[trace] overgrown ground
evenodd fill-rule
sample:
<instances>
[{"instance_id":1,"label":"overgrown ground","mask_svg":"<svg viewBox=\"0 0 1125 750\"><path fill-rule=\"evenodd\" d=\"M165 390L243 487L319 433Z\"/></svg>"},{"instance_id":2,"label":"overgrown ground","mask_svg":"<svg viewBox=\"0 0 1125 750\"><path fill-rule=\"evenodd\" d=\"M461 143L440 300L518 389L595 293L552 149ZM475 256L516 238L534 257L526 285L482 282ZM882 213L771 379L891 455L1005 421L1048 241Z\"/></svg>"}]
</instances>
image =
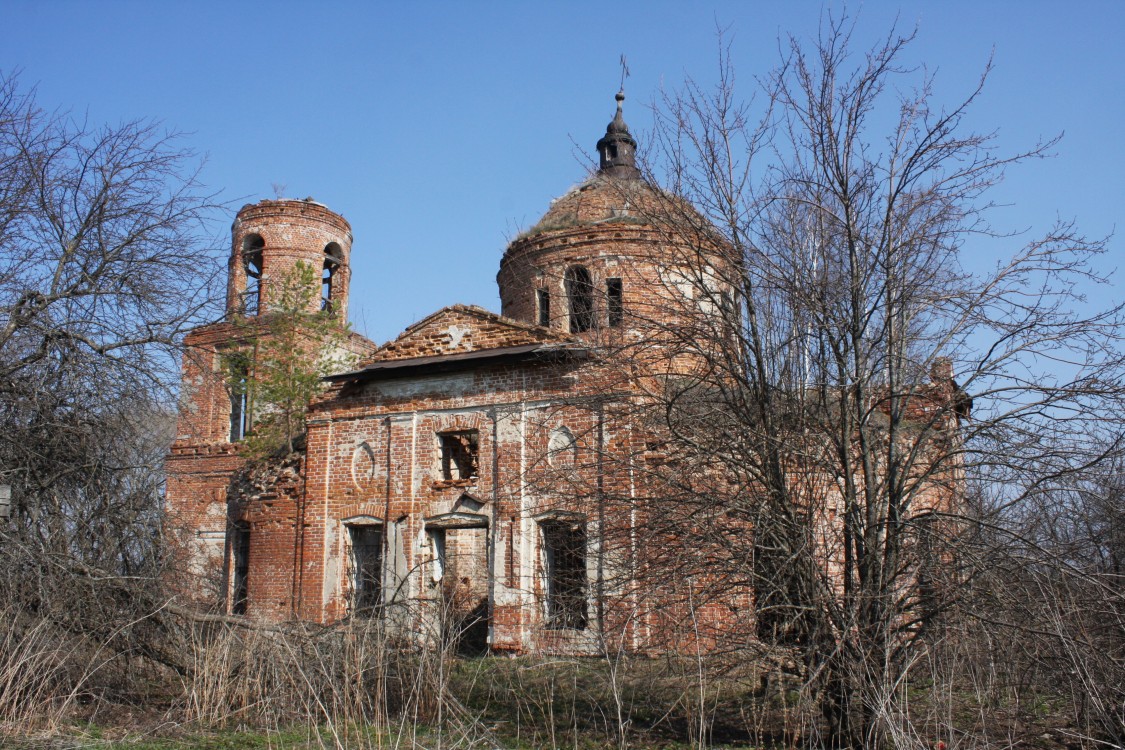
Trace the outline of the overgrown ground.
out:
<instances>
[{"instance_id":1,"label":"overgrown ground","mask_svg":"<svg viewBox=\"0 0 1125 750\"><path fill-rule=\"evenodd\" d=\"M248 707L231 704L229 713L206 720L185 718L184 697L171 690L172 683L149 683L147 695L125 689L112 692L95 684L52 723L5 724L0 746L26 750L33 748L135 748L142 750L216 749L403 748L432 750L462 748L668 748L776 748L802 746L802 697L792 681L751 668L705 666L701 680L698 662L684 659L588 659L476 658L447 660L438 667L437 684L444 684L444 697L401 706L384 716L356 722L342 712L324 711L317 720L265 722ZM920 737L929 738L921 747L1011 747L1053 749L1081 746L1067 740L1068 706L1047 696L1024 694L1018 700L968 689L948 700L920 679L908 695Z\"/></svg>"}]
</instances>

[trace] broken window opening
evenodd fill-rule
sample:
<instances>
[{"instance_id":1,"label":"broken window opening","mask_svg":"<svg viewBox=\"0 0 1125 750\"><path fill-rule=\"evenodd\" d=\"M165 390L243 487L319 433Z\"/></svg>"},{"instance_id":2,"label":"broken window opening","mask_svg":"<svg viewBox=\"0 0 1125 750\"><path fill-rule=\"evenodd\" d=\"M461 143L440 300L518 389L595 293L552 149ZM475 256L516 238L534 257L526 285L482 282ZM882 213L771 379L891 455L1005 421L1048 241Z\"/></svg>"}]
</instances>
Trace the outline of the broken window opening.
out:
<instances>
[{"instance_id":1,"label":"broken window opening","mask_svg":"<svg viewBox=\"0 0 1125 750\"><path fill-rule=\"evenodd\" d=\"M595 326L594 307L594 291L590 273L584 266L572 266L565 272L565 285L569 303L570 323L570 332L574 333L591 330Z\"/></svg>"},{"instance_id":2,"label":"broken window opening","mask_svg":"<svg viewBox=\"0 0 1125 750\"><path fill-rule=\"evenodd\" d=\"M334 313L334 302L333 298L335 275L341 264L343 255L341 247L336 242L331 242L324 249L325 256L322 275L322 291L321 310L330 313Z\"/></svg>"},{"instance_id":3,"label":"broken window opening","mask_svg":"<svg viewBox=\"0 0 1125 750\"><path fill-rule=\"evenodd\" d=\"M545 603L547 627L553 629L567 629L584 630L587 625L586 529L584 523L551 521L541 523L545 581Z\"/></svg>"},{"instance_id":4,"label":"broken window opening","mask_svg":"<svg viewBox=\"0 0 1125 750\"><path fill-rule=\"evenodd\" d=\"M607 302L607 322L610 327L620 327L623 322L623 290L622 279L618 278L610 278L606 280Z\"/></svg>"},{"instance_id":5,"label":"broken window opening","mask_svg":"<svg viewBox=\"0 0 1125 750\"><path fill-rule=\"evenodd\" d=\"M538 325L544 327L549 327L550 323L550 292L546 289L538 289L536 293L537 297L538 319Z\"/></svg>"},{"instance_id":6,"label":"broken window opening","mask_svg":"<svg viewBox=\"0 0 1125 750\"><path fill-rule=\"evenodd\" d=\"M349 525L349 531L352 550L353 574L353 613L358 616L371 616L382 601L382 557L383 537L381 527L373 525Z\"/></svg>"},{"instance_id":7,"label":"broken window opening","mask_svg":"<svg viewBox=\"0 0 1125 750\"><path fill-rule=\"evenodd\" d=\"M228 386L231 404L230 419L229 442L239 442L249 435L252 426L251 415L251 406L249 396L249 372L248 363L240 359L231 365L231 376Z\"/></svg>"},{"instance_id":8,"label":"broken window opening","mask_svg":"<svg viewBox=\"0 0 1125 750\"><path fill-rule=\"evenodd\" d=\"M439 434L441 453L441 464L442 478L447 481L475 479L478 475L479 465L479 434L477 430L468 430Z\"/></svg>"},{"instance_id":9,"label":"broken window opening","mask_svg":"<svg viewBox=\"0 0 1125 750\"><path fill-rule=\"evenodd\" d=\"M245 237L243 241L242 259L246 278L245 287L241 295L241 312L246 315L256 315L260 312L261 292L261 282L263 274L263 249L265 245L263 238L257 234L250 234Z\"/></svg>"},{"instance_id":10,"label":"broken window opening","mask_svg":"<svg viewBox=\"0 0 1125 750\"><path fill-rule=\"evenodd\" d=\"M232 528L232 566L233 570L231 586L230 605L230 612L235 615L245 615L247 607L251 533L249 525L245 523L239 523Z\"/></svg>"}]
</instances>

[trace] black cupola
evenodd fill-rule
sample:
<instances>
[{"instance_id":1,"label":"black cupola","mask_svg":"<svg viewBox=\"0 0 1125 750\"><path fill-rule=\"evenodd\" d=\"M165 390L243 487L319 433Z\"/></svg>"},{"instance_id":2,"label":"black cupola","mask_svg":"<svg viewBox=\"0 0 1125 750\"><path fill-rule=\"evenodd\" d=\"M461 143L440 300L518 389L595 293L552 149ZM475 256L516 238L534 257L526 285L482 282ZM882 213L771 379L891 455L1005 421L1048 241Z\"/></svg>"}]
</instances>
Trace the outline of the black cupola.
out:
<instances>
[{"instance_id":1,"label":"black cupola","mask_svg":"<svg viewBox=\"0 0 1125 750\"><path fill-rule=\"evenodd\" d=\"M617 110L614 118L607 127L606 134L597 143L600 161L599 173L612 177L630 179L640 179L642 175L635 162L636 142L631 135L623 118L622 103L625 97L623 91L616 93Z\"/></svg>"}]
</instances>

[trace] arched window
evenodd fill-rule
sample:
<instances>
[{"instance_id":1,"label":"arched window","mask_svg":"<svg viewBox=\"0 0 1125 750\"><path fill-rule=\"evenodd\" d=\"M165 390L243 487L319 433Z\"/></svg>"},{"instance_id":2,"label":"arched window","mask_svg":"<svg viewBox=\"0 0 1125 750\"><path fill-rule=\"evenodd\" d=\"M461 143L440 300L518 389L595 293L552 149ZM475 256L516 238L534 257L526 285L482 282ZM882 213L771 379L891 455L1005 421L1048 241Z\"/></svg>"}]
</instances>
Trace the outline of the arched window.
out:
<instances>
[{"instance_id":1,"label":"arched window","mask_svg":"<svg viewBox=\"0 0 1125 750\"><path fill-rule=\"evenodd\" d=\"M228 390L231 404L230 419L229 442L234 443L242 440L249 435L252 423L252 413L250 401L249 372L249 363L244 354L236 353L230 357L230 379L228 385Z\"/></svg>"},{"instance_id":2,"label":"arched window","mask_svg":"<svg viewBox=\"0 0 1125 750\"><path fill-rule=\"evenodd\" d=\"M322 277L322 294L321 311L333 312L333 298L335 275L342 262L343 252L339 244L332 241L324 248L324 259Z\"/></svg>"},{"instance_id":3,"label":"arched window","mask_svg":"<svg viewBox=\"0 0 1125 750\"><path fill-rule=\"evenodd\" d=\"M569 304L570 324L570 331L575 333L589 330L593 328L595 322L594 309L594 290L590 273L584 266L571 266L565 273L565 286Z\"/></svg>"},{"instance_id":4,"label":"arched window","mask_svg":"<svg viewBox=\"0 0 1125 750\"><path fill-rule=\"evenodd\" d=\"M263 273L263 250L265 243L262 237L257 234L249 234L243 239L242 260L246 278L245 287L241 295L241 303L242 312L247 315L254 315L259 313L261 293L261 281Z\"/></svg>"},{"instance_id":5,"label":"arched window","mask_svg":"<svg viewBox=\"0 0 1125 750\"><path fill-rule=\"evenodd\" d=\"M537 308L538 317L537 318L538 325L544 327L549 327L551 319L550 308L550 292L546 289L541 288L536 290Z\"/></svg>"}]
</instances>

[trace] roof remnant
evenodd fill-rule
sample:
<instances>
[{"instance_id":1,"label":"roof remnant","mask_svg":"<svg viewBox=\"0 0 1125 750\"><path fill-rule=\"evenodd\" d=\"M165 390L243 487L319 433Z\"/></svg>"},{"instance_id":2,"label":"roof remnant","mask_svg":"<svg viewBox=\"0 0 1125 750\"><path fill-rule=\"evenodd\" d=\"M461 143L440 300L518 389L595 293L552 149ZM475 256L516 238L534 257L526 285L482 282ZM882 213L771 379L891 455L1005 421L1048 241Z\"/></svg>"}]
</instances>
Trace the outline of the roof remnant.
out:
<instances>
[{"instance_id":1,"label":"roof remnant","mask_svg":"<svg viewBox=\"0 0 1125 750\"><path fill-rule=\"evenodd\" d=\"M410 376L426 372L440 372L469 369L485 364L494 364L501 361L534 361L555 362L563 360L581 360L589 357L589 351L586 347L569 344L547 343L535 343L523 345L394 360L376 361L358 370L328 376L324 379L331 382L350 380L368 380Z\"/></svg>"}]
</instances>

